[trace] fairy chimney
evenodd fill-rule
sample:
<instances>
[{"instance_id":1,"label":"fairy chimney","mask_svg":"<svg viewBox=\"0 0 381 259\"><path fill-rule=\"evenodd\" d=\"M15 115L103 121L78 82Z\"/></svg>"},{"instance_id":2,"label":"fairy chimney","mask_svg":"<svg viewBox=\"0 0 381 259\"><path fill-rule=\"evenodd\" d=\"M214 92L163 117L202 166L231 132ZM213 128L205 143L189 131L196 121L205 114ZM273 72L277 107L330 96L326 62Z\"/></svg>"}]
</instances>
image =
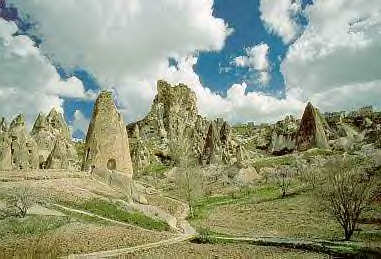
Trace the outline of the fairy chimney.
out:
<instances>
[{"instance_id":1,"label":"fairy chimney","mask_svg":"<svg viewBox=\"0 0 381 259\"><path fill-rule=\"evenodd\" d=\"M112 93L108 91L102 91L96 100L91 121L89 127L86 139L85 150L82 168L82 170L87 171L91 168L108 171L116 171L132 177L133 172L130 154L127 130L122 115L117 110L113 100Z\"/></svg>"}]
</instances>

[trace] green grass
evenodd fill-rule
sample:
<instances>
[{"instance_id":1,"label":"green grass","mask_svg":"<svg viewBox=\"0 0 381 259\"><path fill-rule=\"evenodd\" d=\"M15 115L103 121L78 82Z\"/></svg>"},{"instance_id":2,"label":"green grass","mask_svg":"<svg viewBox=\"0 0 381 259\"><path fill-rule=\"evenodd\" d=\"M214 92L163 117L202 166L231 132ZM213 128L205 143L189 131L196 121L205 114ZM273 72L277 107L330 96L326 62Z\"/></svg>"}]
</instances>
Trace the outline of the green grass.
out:
<instances>
[{"instance_id":1,"label":"green grass","mask_svg":"<svg viewBox=\"0 0 381 259\"><path fill-rule=\"evenodd\" d=\"M250 194L251 198L243 201L238 201L224 204L210 203L214 206L203 206L202 217L199 217L192 221L198 228L209 227L211 232L222 232L227 234L240 235L244 234L259 236L274 236L288 238L300 238L334 240L339 240L343 239L343 231L335 219L326 212L322 210L311 192L307 192L303 189L297 190L299 186L295 186L293 193L285 198L279 198L279 194L278 189L269 186L266 188L260 188L254 193ZM353 236L353 240L369 243L370 248L381 241L381 232L377 226L378 223L370 222L373 224L360 224L359 229ZM365 214L363 217L372 219L379 218L380 205L373 205L374 209ZM218 201L215 197L214 201ZM208 203L204 200L204 204Z\"/></svg>"},{"instance_id":2,"label":"green grass","mask_svg":"<svg viewBox=\"0 0 381 259\"><path fill-rule=\"evenodd\" d=\"M164 174L166 171L170 169L170 166L159 163L153 163L143 169L143 175L150 175L161 178L164 177L165 177Z\"/></svg>"},{"instance_id":3,"label":"green grass","mask_svg":"<svg viewBox=\"0 0 381 259\"><path fill-rule=\"evenodd\" d=\"M170 229L167 223L163 221L151 218L139 212L129 212L117 206L116 204L107 202L99 199L91 199L80 204L76 206L78 209L82 209L107 218L123 222L141 227L149 230L166 231Z\"/></svg>"},{"instance_id":4,"label":"green grass","mask_svg":"<svg viewBox=\"0 0 381 259\"><path fill-rule=\"evenodd\" d=\"M253 163L253 167L258 171L260 171L261 168L269 167L282 166L288 165L289 166L296 166L296 157L292 155L285 155L281 156L271 157L260 159L258 160Z\"/></svg>"},{"instance_id":5,"label":"green grass","mask_svg":"<svg viewBox=\"0 0 381 259\"><path fill-rule=\"evenodd\" d=\"M268 184L257 188L246 188L233 192L228 195L210 196L199 199L195 205L195 211L193 219L200 219L206 216L208 212L217 206L232 204L238 204L257 203L276 199L280 198L280 191L278 187L272 184Z\"/></svg>"},{"instance_id":6,"label":"green grass","mask_svg":"<svg viewBox=\"0 0 381 259\"><path fill-rule=\"evenodd\" d=\"M47 216L36 215L32 215L25 218L8 218L0 222L0 239L5 237L10 234L19 236L36 235L43 234L49 231L57 229L66 224L71 220L67 217Z\"/></svg>"}]
</instances>

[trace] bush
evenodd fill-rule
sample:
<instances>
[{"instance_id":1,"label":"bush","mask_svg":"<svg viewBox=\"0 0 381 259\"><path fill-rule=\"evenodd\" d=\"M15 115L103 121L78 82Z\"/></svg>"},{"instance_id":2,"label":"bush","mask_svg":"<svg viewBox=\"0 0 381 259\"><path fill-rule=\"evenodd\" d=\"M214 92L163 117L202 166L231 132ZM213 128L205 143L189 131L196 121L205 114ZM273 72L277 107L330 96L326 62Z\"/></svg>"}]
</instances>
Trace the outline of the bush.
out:
<instances>
[{"instance_id":1,"label":"bush","mask_svg":"<svg viewBox=\"0 0 381 259\"><path fill-rule=\"evenodd\" d=\"M293 177L293 173L290 167L287 167L283 166L285 167L279 167L275 170L275 174L274 175L276 183L280 189L281 191L281 197L283 198L287 196L287 193L292 183Z\"/></svg>"},{"instance_id":2,"label":"bush","mask_svg":"<svg viewBox=\"0 0 381 259\"><path fill-rule=\"evenodd\" d=\"M31 207L36 204L36 199L30 187L26 186L22 186L9 195L9 196L6 200L6 207L0 211L0 216L1 218L12 217L19 217L24 218Z\"/></svg>"},{"instance_id":3,"label":"bush","mask_svg":"<svg viewBox=\"0 0 381 259\"><path fill-rule=\"evenodd\" d=\"M321 185L319 192L317 192L323 206L337 221L343 229L345 240L350 240L354 232L357 228L361 214L368 209L370 204L373 199L376 188L375 183L366 173L364 169L358 166L358 163L348 159L336 159L328 162L323 171L325 178L325 184Z\"/></svg>"}]
</instances>

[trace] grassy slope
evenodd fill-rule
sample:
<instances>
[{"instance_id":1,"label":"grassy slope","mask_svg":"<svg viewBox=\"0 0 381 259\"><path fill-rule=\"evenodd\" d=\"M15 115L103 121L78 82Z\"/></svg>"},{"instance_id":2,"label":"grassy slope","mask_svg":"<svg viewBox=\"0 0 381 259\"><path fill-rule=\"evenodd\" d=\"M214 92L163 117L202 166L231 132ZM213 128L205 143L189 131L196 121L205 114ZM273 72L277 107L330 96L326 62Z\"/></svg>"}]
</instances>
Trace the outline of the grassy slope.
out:
<instances>
[{"instance_id":1,"label":"grassy slope","mask_svg":"<svg viewBox=\"0 0 381 259\"><path fill-rule=\"evenodd\" d=\"M167 223L156 219L153 219L139 212L129 212L119 207L115 204L99 199L91 199L77 204L71 205L78 209L84 210L107 218L139 226L146 229L152 230L165 231L169 230L169 227Z\"/></svg>"},{"instance_id":2,"label":"grassy slope","mask_svg":"<svg viewBox=\"0 0 381 259\"><path fill-rule=\"evenodd\" d=\"M298 238L313 238L337 240L342 238L342 231L339 225L326 212L322 211L310 192L305 192L297 191L293 194L283 199L279 198L279 190L273 186L263 186L255 191L247 191L235 196L223 196L206 199L200 201L197 206L197 217L191 221L199 228L207 228L214 232L228 234L289 237ZM357 231L353 239L375 244L381 242L380 225L374 224L360 224L361 231ZM370 219L379 218L380 204L375 204L373 209L363 216ZM295 185L294 190L299 189Z\"/></svg>"}]
</instances>

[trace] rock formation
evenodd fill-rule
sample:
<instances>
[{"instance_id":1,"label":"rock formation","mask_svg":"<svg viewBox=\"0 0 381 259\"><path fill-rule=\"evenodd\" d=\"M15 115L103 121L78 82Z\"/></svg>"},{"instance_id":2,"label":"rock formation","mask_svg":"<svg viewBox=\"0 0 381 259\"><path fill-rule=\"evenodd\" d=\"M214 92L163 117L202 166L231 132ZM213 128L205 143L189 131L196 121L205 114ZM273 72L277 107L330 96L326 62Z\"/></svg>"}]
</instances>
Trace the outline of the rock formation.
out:
<instances>
[{"instance_id":1,"label":"rock formation","mask_svg":"<svg viewBox=\"0 0 381 259\"><path fill-rule=\"evenodd\" d=\"M145 145L140 136L139 126L136 123L132 138L130 141L131 151L131 156L135 172L139 172L142 169L148 166L150 162L150 157L151 155L148 149Z\"/></svg>"},{"instance_id":2,"label":"rock formation","mask_svg":"<svg viewBox=\"0 0 381 259\"><path fill-rule=\"evenodd\" d=\"M324 120L318 110L310 103L308 103L303 114L299 129L297 134L296 143L297 149L300 151L304 151L314 147L327 149L329 147L328 143L323 124L324 124Z\"/></svg>"},{"instance_id":3,"label":"rock formation","mask_svg":"<svg viewBox=\"0 0 381 259\"><path fill-rule=\"evenodd\" d=\"M38 169L38 148L36 143L33 138L32 139L26 130L24 116L20 113L11 123L7 134L11 141L11 160L12 168L21 170L26 169Z\"/></svg>"},{"instance_id":4,"label":"rock formation","mask_svg":"<svg viewBox=\"0 0 381 259\"><path fill-rule=\"evenodd\" d=\"M7 132L8 130L8 128L5 118L3 117L0 122L0 133Z\"/></svg>"},{"instance_id":5,"label":"rock formation","mask_svg":"<svg viewBox=\"0 0 381 259\"><path fill-rule=\"evenodd\" d=\"M83 161L82 169L87 171L92 167L97 170L110 171L118 171L132 178L133 171L131 159L130 155L128 135L123 118L117 110L112 97L112 93L107 91L102 91L96 100L91 121L89 127L86 139L85 150L85 155Z\"/></svg>"},{"instance_id":6,"label":"rock formation","mask_svg":"<svg viewBox=\"0 0 381 259\"><path fill-rule=\"evenodd\" d=\"M132 158L136 167L143 166L143 164L158 163L169 163L171 160L171 152L170 147L175 142L174 146L179 145L184 141L190 142L192 146L191 155L196 159L202 161L207 164L219 161L230 163L234 160L235 152L234 140L232 140L231 129L229 125L221 119L214 121L212 126L208 120L198 114L196 94L183 84L172 86L166 82L162 81L158 81L157 86L157 93L150 110L147 116L143 120L127 125L130 136L132 136L130 143L131 147ZM214 126L215 135L207 137L210 128ZM139 129L139 141L135 136L136 127ZM148 149L150 155L145 154Z\"/></svg>"},{"instance_id":7,"label":"rock formation","mask_svg":"<svg viewBox=\"0 0 381 259\"><path fill-rule=\"evenodd\" d=\"M157 93L150 110L146 117L140 121L127 125L129 134L133 138L130 140L132 157L136 167L143 167L149 164L156 163L170 163L170 146L174 143L180 141L190 141L193 146L194 157L199 157L203 149L204 140L208 122L198 114L196 94L183 84L173 87L165 81L157 81ZM139 138L136 138L136 129L139 129Z\"/></svg>"},{"instance_id":8,"label":"rock formation","mask_svg":"<svg viewBox=\"0 0 381 259\"><path fill-rule=\"evenodd\" d=\"M74 169L78 163L78 158L73 144L70 137L70 131L62 115L54 107L47 116L41 113L38 116L34 124L31 134L38 146L39 162L40 168L55 169Z\"/></svg>"},{"instance_id":9,"label":"rock formation","mask_svg":"<svg viewBox=\"0 0 381 259\"><path fill-rule=\"evenodd\" d=\"M221 146L220 139L220 135L218 131L216 123L212 121L209 126L208 132L206 137L205 144L203 152L201 159L202 160L202 164L213 164L218 163L222 161L222 151L220 147Z\"/></svg>"},{"instance_id":10,"label":"rock formation","mask_svg":"<svg viewBox=\"0 0 381 259\"><path fill-rule=\"evenodd\" d=\"M5 118L3 118L0 125L0 170L8 170L12 169L12 163L11 144L12 142L10 137L7 131L8 131L6 124Z\"/></svg>"},{"instance_id":11,"label":"rock formation","mask_svg":"<svg viewBox=\"0 0 381 259\"><path fill-rule=\"evenodd\" d=\"M298 124L293 116L286 116L285 120L279 121L273 126L271 143L269 147L269 153L276 155L281 155L293 152L296 146L296 134L298 130Z\"/></svg>"},{"instance_id":12,"label":"rock formation","mask_svg":"<svg viewBox=\"0 0 381 259\"><path fill-rule=\"evenodd\" d=\"M46 168L49 169L70 169L72 170L77 169L76 165L78 161L77 154L75 149L73 145L64 138L57 138L55 142L53 150L51 152L46 160Z\"/></svg>"}]
</instances>

